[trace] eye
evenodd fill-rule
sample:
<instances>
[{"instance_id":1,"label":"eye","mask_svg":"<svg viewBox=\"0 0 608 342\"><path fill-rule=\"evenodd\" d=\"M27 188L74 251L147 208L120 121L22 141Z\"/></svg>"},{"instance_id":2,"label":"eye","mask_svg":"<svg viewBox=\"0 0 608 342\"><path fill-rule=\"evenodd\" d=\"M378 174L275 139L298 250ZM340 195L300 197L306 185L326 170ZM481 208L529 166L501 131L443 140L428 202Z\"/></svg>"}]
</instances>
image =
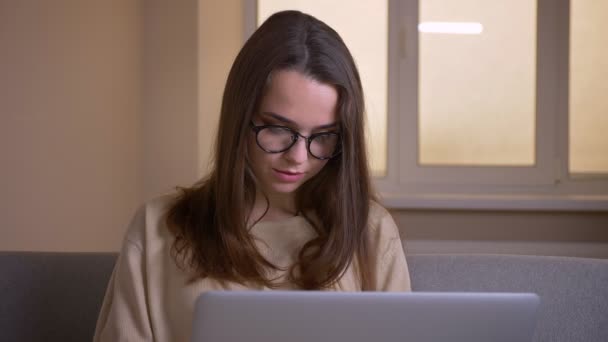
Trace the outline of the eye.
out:
<instances>
[{"instance_id":1,"label":"eye","mask_svg":"<svg viewBox=\"0 0 608 342\"><path fill-rule=\"evenodd\" d=\"M325 132L327 133L320 133L318 134L313 138L316 143L325 144L333 144L337 141L338 137L338 135L334 133L330 132Z\"/></svg>"},{"instance_id":2,"label":"eye","mask_svg":"<svg viewBox=\"0 0 608 342\"><path fill-rule=\"evenodd\" d=\"M266 128L268 131L268 133L277 135L292 134L290 129L286 127L282 126L270 126Z\"/></svg>"}]
</instances>

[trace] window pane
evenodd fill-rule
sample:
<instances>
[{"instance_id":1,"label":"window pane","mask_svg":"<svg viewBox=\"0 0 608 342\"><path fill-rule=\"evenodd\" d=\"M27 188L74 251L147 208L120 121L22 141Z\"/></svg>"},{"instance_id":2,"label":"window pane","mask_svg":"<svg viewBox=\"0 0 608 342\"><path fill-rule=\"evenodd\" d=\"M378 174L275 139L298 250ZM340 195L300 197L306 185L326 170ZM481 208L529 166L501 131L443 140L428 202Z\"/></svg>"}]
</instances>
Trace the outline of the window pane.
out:
<instances>
[{"instance_id":1,"label":"window pane","mask_svg":"<svg viewBox=\"0 0 608 342\"><path fill-rule=\"evenodd\" d=\"M535 162L536 13L536 2L528 0L421 0L419 19L419 162L425 165L517 166L532 166Z\"/></svg>"},{"instance_id":2,"label":"window pane","mask_svg":"<svg viewBox=\"0 0 608 342\"><path fill-rule=\"evenodd\" d=\"M387 86L388 2L375 0L335 0L331 1L317 0L258 0L258 26L273 13L283 10L294 9L313 15L334 28L341 36L347 45L355 60L362 80L365 97L367 116L368 145L372 172L374 176L385 176L387 166Z\"/></svg>"},{"instance_id":3,"label":"window pane","mask_svg":"<svg viewBox=\"0 0 608 342\"><path fill-rule=\"evenodd\" d=\"M608 173L608 37L608 2L593 0L577 0L571 2L570 73L570 109L570 173Z\"/></svg>"}]
</instances>

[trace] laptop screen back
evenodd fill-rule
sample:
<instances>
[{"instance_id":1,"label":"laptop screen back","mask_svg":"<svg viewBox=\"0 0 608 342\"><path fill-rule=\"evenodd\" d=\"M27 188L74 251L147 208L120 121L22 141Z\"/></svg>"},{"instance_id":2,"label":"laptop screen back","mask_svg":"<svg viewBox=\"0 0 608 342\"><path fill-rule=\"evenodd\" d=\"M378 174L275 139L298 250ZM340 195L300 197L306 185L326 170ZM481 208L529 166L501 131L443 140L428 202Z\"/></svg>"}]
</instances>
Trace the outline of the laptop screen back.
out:
<instances>
[{"instance_id":1,"label":"laptop screen back","mask_svg":"<svg viewBox=\"0 0 608 342\"><path fill-rule=\"evenodd\" d=\"M344 342L449 342L532 342L539 302L536 294L494 293L385 293L371 292L355 293L308 291L226 291L204 293L197 301L194 314L192 342L300 342L321 341Z\"/></svg>"}]
</instances>

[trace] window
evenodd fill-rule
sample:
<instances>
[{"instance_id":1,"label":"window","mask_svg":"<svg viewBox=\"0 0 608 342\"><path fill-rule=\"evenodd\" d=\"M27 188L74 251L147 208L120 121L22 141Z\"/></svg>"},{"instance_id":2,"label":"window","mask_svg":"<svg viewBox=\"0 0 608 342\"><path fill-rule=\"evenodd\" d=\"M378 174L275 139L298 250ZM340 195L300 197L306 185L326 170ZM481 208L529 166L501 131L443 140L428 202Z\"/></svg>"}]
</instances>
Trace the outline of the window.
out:
<instances>
[{"instance_id":1,"label":"window","mask_svg":"<svg viewBox=\"0 0 608 342\"><path fill-rule=\"evenodd\" d=\"M291 8L310 13L329 23L342 35L353 54L361 71L368 110L373 171L385 205L396 208L510 209L521 210L608 210L608 134L608 82L608 46L602 42L608 34L608 3L590 0L494 0L421 0L336 2L259 0L246 2L247 31L251 33L255 26L275 11ZM371 80L369 75L387 76ZM366 25L360 25L364 17Z\"/></svg>"},{"instance_id":2,"label":"window","mask_svg":"<svg viewBox=\"0 0 608 342\"><path fill-rule=\"evenodd\" d=\"M419 3L418 46L418 164L424 166L515 166L530 167L535 165L535 98L536 72L536 4L532 1L495 1L474 0L462 1L426 0Z\"/></svg>"},{"instance_id":3,"label":"window","mask_svg":"<svg viewBox=\"0 0 608 342\"><path fill-rule=\"evenodd\" d=\"M569 110L569 169L571 173L588 175L608 173L608 139L605 134L608 130L608 88L608 45L605 40L608 35L608 2L604 1L584 0L571 1L570 42L570 47L569 93L570 97Z\"/></svg>"}]
</instances>

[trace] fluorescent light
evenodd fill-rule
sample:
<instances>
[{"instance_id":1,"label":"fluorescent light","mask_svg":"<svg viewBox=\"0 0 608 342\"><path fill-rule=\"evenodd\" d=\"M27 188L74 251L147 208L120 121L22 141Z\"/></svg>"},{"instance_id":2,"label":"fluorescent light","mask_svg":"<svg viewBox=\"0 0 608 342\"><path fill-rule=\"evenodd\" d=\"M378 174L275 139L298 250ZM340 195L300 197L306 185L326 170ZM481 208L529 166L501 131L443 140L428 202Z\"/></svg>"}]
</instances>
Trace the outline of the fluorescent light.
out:
<instances>
[{"instance_id":1,"label":"fluorescent light","mask_svg":"<svg viewBox=\"0 0 608 342\"><path fill-rule=\"evenodd\" d=\"M481 34L483 30L483 26L481 23L471 22L423 22L418 24L418 28L419 32L428 33L458 34Z\"/></svg>"}]
</instances>

